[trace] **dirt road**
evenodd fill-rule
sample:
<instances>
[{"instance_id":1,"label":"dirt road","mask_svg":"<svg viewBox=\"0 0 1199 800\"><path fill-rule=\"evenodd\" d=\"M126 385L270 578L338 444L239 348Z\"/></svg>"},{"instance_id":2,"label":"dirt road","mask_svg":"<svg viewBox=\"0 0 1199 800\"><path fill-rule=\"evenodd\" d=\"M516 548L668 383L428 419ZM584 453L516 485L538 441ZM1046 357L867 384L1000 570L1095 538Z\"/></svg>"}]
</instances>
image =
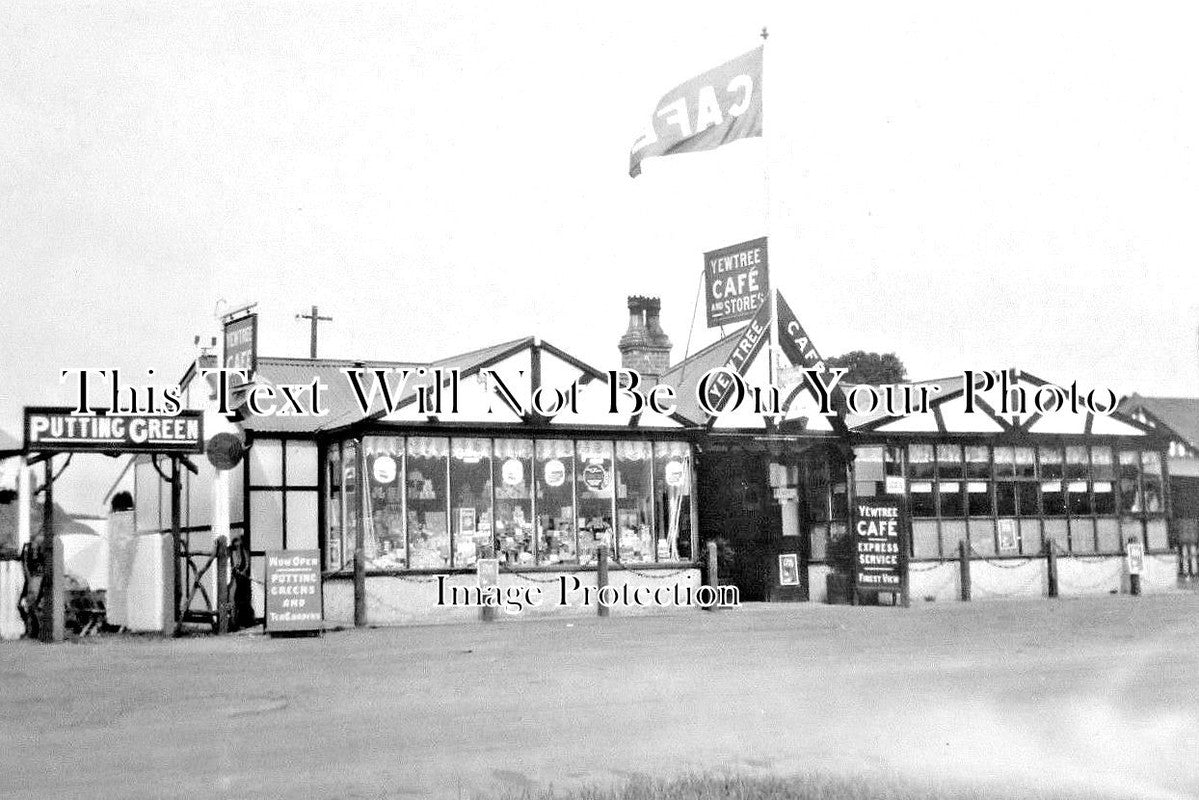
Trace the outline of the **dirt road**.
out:
<instances>
[{"instance_id":1,"label":"dirt road","mask_svg":"<svg viewBox=\"0 0 1199 800\"><path fill-rule=\"evenodd\" d=\"M315 639L272 640L259 635L175 640L108 638L57 647L24 642L0 644L0 797L471 797L476 790L610 780L633 773L664 775L719 768L769 772L891 770L918 775L1084 787L1124 797L1199 797L1199 636L1199 596L1190 595L920 605L909 610L791 605L751 606L719 613L684 611L653 617L558 620L337 632Z\"/></svg>"}]
</instances>

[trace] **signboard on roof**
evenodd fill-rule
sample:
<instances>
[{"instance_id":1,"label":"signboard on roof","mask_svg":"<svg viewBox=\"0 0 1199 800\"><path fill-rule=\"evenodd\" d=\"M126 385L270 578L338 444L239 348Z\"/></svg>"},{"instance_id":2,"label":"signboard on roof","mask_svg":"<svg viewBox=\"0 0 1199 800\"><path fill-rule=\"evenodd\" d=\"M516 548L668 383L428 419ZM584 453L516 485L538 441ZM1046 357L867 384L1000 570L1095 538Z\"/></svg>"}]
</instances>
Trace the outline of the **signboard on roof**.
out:
<instances>
[{"instance_id":1,"label":"signboard on roof","mask_svg":"<svg viewBox=\"0 0 1199 800\"><path fill-rule=\"evenodd\" d=\"M707 386L706 397L708 408L719 410L723 408L734 388L735 384L733 377L728 372L734 372L741 377L745 375L754 358L762 349L769 337L770 312L768 304L762 304L742 333L730 354L725 365L725 372L717 373Z\"/></svg>"},{"instance_id":2,"label":"signboard on roof","mask_svg":"<svg viewBox=\"0 0 1199 800\"><path fill-rule=\"evenodd\" d=\"M24 442L27 451L182 454L202 453L204 449L203 422L202 411L183 410L174 416L143 414L76 414L72 408L50 407L25 407L24 412Z\"/></svg>"},{"instance_id":3,"label":"signboard on roof","mask_svg":"<svg viewBox=\"0 0 1199 800\"><path fill-rule=\"evenodd\" d=\"M708 252L704 254L707 324L709 328L745 321L753 318L760 308L768 306L769 290L769 279L767 259L767 239L764 237Z\"/></svg>"},{"instance_id":4,"label":"signboard on roof","mask_svg":"<svg viewBox=\"0 0 1199 800\"><path fill-rule=\"evenodd\" d=\"M251 314L226 322L224 326L224 334L222 366L227 369L240 369L249 370L252 377L257 367L257 314ZM244 384L240 376L232 375L230 379L231 388L235 389Z\"/></svg>"}]
</instances>

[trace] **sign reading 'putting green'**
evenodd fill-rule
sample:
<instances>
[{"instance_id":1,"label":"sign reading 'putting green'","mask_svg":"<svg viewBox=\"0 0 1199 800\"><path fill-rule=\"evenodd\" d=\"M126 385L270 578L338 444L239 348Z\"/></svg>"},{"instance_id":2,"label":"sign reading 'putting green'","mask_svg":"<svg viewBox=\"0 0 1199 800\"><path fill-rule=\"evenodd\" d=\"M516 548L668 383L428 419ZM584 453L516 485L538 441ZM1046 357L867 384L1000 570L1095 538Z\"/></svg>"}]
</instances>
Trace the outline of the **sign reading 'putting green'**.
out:
<instances>
[{"instance_id":1,"label":"sign reading 'putting green'","mask_svg":"<svg viewBox=\"0 0 1199 800\"><path fill-rule=\"evenodd\" d=\"M203 434L202 413L198 411L182 411L174 416L139 414L75 414L71 408L26 407L24 424L25 446L28 451L57 452L76 452L185 454L203 452Z\"/></svg>"}]
</instances>

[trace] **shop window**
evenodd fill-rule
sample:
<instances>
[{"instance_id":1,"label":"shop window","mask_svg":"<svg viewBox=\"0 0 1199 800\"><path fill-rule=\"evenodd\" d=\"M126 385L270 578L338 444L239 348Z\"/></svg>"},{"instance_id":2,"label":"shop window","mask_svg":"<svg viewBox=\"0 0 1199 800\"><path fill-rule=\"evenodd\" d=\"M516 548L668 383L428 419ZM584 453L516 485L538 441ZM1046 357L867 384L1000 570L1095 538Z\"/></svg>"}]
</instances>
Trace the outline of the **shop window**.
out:
<instances>
[{"instance_id":1,"label":"shop window","mask_svg":"<svg viewBox=\"0 0 1199 800\"><path fill-rule=\"evenodd\" d=\"M1121 513L1125 515L1133 515L1142 513L1144 507L1140 476L1141 469L1139 453L1134 451L1121 451L1119 455L1118 473L1119 477L1119 504Z\"/></svg>"},{"instance_id":2,"label":"shop window","mask_svg":"<svg viewBox=\"0 0 1199 800\"><path fill-rule=\"evenodd\" d=\"M497 554L511 564L532 565L535 561L532 507L532 492L533 442L529 440L497 439L495 443L495 531Z\"/></svg>"},{"instance_id":3,"label":"shop window","mask_svg":"<svg viewBox=\"0 0 1199 800\"><path fill-rule=\"evenodd\" d=\"M333 443L328 447L326 465L326 486L327 492L326 513L325 570L340 570L349 560L343 555L348 552L343 542L344 530L342 499L342 482L341 447L339 443Z\"/></svg>"},{"instance_id":4,"label":"shop window","mask_svg":"<svg viewBox=\"0 0 1199 800\"><path fill-rule=\"evenodd\" d=\"M578 441L575 466L579 539L579 561L584 564L594 563L597 544L611 542L614 487L613 464L613 444L609 441L584 441Z\"/></svg>"},{"instance_id":5,"label":"shop window","mask_svg":"<svg viewBox=\"0 0 1199 800\"><path fill-rule=\"evenodd\" d=\"M1008 480L1016 478L1015 447L996 447L994 450L994 473L996 480Z\"/></svg>"},{"instance_id":6,"label":"shop window","mask_svg":"<svg viewBox=\"0 0 1199 800\"><path fill-rule=\"evenodd\" d=\"M364 438L362 447L365 455L365 476L368 489L366 497L367 513L363 539L364 557L369 567L380 569L402 568L407 566L403 506L404 477L403 472L404 451L403 438L371 436Z\"/></svg>"},{"instance_id":7,"label":"shop window","mask_svg":"<svg viewBox=\"0 0 1199 800\"><path fill-rule=\"evenodd\" d=\"M1142 455L1142 472L1145 512L1152 514L1162 513L1164 509L1161 458L1159 452L1145 451Z\"/></svg>"},{"instance_id":8,"label":"shop window","mask_svg":"<svg viewBox=\"0 0 1199 800\"><path fill-rule=\"evenodd\" d=\"M448 513L447 473L449 452L449 439L438 437L411 437L407 440L405 485L407 493L406 521L407 525L409 566L413 568L443 568L451 565L451 543L447 517Z\"/></svg>"},{"instance_id":9,"label":"shop window","mask_svg":"<svg viewBox=\"0 0 1199 800\"><path fill-rule=\"evenodd\" d=\"M909 503L912 517L936 517L936 508L934 498L933 485L932 481L912 481L909 486Z\"/></svg>"},{"instance_id":10,"label":"shop window","mask_svg":"<svg viewBox=\"0 0 1199 800\"><path fill-rule=\"evenodd\" d=\"M909 480L930 480L935 478L935 470L934 451L932 445L908 445Z\"/></svg>"},{"instance_id":11,"label":"shop window","mask_svg":"<svg viewBox=\"0 0 1199 800\"><path fill-rule=\"evenodd\" d=\"M1041 512L1039 497L1039 483L1034 481L1024 481L1016 483L1017 499L1017 514L1022 517L1033 517L1040 516Z\"/></svg>"},{"instance_id":12,"label":"shop window","mask_svg":"<svg viewBox=\"0 0 1199 800\"><path fill-rule=\"evenodd\" d=\"M318 545L317 531L318 527L318 493L312 489L307 491L287 491L284 496L286 509L286 545L288 549L316 549Z\"/></svg>"},{"instance_id":13,"label":"shop window","mask_svg":"<svg viewBox=\"0 0 1199 800\"><path fill-rule=\"evenodd\" d=\"M1058 447L1039 447L1040 476L1044 480L1059 480L1064 477L1063 462L1063 453Z\"/></svg>"},{"instance_id":14,"label":"shop window","mask_svg":"<svg viewBox=\"0 0 1199 800\"><path fill-rule=\"evenodd\" d=\"M318 467L317 446L315 442L298 440L288 440L286 444L285 460L286 464L286 482L289 487L307 486L316 488L318 481Z\"/></svg>"},{"instance_id":15,"label":"shop window","mask_svg":"<svg viewBox=\"0 0 1199 800\"><path fill-rule=\"evenodd\" d=\"M1017 447L1014 449L1015 467L1015 475L1018 479L1033 480L1037 478L1036 459L1035 449L1031 447Z\"/></svg>"},{"instance_id":16,"label":"shop window","mask_svg":"<svg viewBox=\"0 0 1199 800\"><path fill-rule=\"evenodd\" d=\"M997 481L995 485L995 492L996 514L1000 517L1013 517L1017 515L1017 484L1013 481Z\"/></svg>"},{"instance_id":17,"label":"shop window","mask_svg":"<svg viewBox=\"0 0 1199 800\"><path fill-rule=\"evenodd\" d=\"M963 485L961 481L940 481L937 486L940 503L940 517L964 517Z\"/></svg>"},{"instance_id":18,"label":"shop window","mask_svg":"<svg viewBox=\"0 0 1199 800\"><path fill-rule=\"evenodd\" d=\"M1093 447L1091 452L1093 484L1092 484L1094 513L1098 515L1114 515L1116 510L1115 493L1114 488L1117 475L1113 457L1112 449L1108 447Z\"/></svg>"},{"instance_id":19,"label":"shop window","mask_svg":"<svg viewBox=\"0 0 1199 800\"><path fill-rule=\"evenodd\" d=\"M656 442L654 446L654 480L657 522L655 527L657 539L656 556L659 561L685 560L692 558L691 493L691 480L692 466L690 445L679 442Z\"/></svg>"},{"instance_id":20,"label":"shop window","mask_svg":"<svg viewBox=\"0 0 1199 800\"><path fill-rule=\"evenodd\" d=\"M964 466L961 446L956 445L937 444L936 448L937 476L942 480L961 480L964 476Z\"/></svg>"},{"instance_id":21,"label":"shop window","mask_svg":"<svg viewBox=\"0 0 1199 800\"><path fill-rule=\"evenodd\" d=\"M1081 480L1088 480L1090 476L1089 451L1085 446L1071 446L1066 448L1065 468L1064 475L1065 479L1070 481Z\"/></svg>"},{"instance_id":22,"label":"shop window","mask_svg":"<svg viewBox=\"0 0 1199 800\"><path fill-rule=\"evenodd\" d=\"M577 563L576 521L574 511L574 476L575 454L573 442L568 440L543 440L536 442L535 451L537 530L537 551L540 564L568 564Z\"/></svg>"},{"instance_id":23,"label":"shop window","mask_svg":"<svg viewBox=\"0 0 1199 800\"><path fill-rule=\"evenodd\" d=\"M255 486L264 486L277 487L283 484L283 444L280 440L266 439L260 439L253 442L247 452L250 470L250 485Z\"/></svg>"},{"instance_id":24,"label":"shop window","mask_svg":"<svg viewBox=\"0 0 1199 800\"><path fill-rule=\"evenodd\" d=\"M652 562L656 553L652 528L653 518L653 460L651 443L643 441L617 441L615 445L617 490L616 499L617 523L617 538L615 552L618 559L624 562Z\"/></svg>"},{"instance_id":25,"label":"shop window","mask_svg":"<svg viewBox=\"0 0 1199 800\"><path fill-rule=\"evenodd\" d=\"M482 549L492 545L492 441L484 438L452 438L451 443L450 476L450 522L454 547L454 566L465 567L474 565Z\"/></svg>"},{"instance_id":26,"label":"shop window","mask_svg":"<svg viewBox=\"0 0 1199 800\"><path fill-rule=\"evenodd\" d=\"M276 491L258 491L251 493L250 514L251 531L253 548L260 551L284 549L283 531L283 501L284 493Z\"/></svg>"},{"instance_id":27,"label":"shop window","mask_svg":"<svg viewBox=\"0 0 1199 800\"><path fill-rule=\"evenodd\" d=\"M966 476L968 480L981 481L990 481L992 476L990 458L990 448L983 446L967 446L965 452Z\"/></svg>"},{"instance_id":28,"label":"shop window","mask_svg":"<svg viewBox=\"0 0 1199 800\"><path fill-rule=\"evenodd\" d=\"M993 506L991 492L991 484L986 481L968 481L966 485L967 512L970 517L991 517L993 513Z\"/></svg>"}]
</instances>

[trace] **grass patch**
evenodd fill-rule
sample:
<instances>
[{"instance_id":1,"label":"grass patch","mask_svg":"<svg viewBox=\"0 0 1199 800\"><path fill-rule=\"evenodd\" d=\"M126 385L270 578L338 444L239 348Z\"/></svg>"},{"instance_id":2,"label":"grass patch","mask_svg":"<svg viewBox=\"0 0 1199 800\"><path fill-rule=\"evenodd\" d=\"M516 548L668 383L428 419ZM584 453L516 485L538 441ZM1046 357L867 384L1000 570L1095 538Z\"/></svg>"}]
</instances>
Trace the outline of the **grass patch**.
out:
<instances>
[{"instance_id":1,"label":"grass patch","mask_svg":"<svg viewBox=\"0 0 1199 800\"><path fill-rule=\"evenodd\" d=\"M590 785L569 789L507 790L491 795L475 795L473 800L1081 800L1098 796L1094 787L1086 789L1052 788L1040 785L981 782L977 784L942 780L922 780L878 773L849 776L837 776L815 773L807 773L791 776L759 776L732 774L696 774L667 779L638 777L612 785Z\"/></svg>"}]
</instances>

